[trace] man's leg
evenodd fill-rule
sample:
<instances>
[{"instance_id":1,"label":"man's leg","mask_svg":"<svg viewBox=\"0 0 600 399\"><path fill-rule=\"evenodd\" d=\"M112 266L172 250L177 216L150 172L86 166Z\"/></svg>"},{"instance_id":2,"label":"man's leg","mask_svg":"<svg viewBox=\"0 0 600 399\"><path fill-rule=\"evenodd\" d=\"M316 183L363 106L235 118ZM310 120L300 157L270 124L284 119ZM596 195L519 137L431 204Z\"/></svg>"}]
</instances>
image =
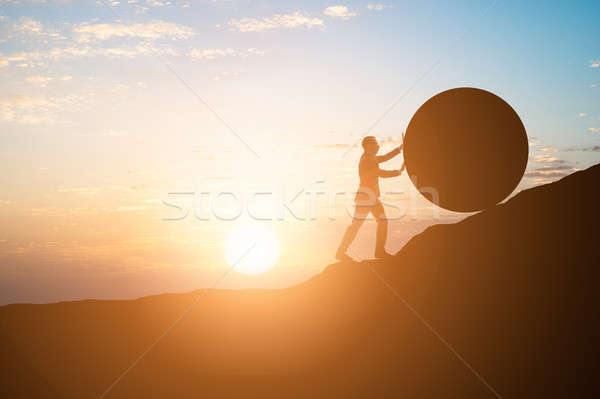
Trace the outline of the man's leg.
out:
<instances>
[{"instance_id":1,"label":"man's leg","mask_svg":"<svg viewBox=\"0 0 600 399\"><path fill-rule=\"evenodd\" d=\"M369 210L362 208L357 205L355 211L351 225L347 228L345 232L339 247L336 253L336 258L340 260L347 260L352 259L345 253L353 241L357 234L365 218L368 214Z\"/></svg>"},{"instance_id":2,"label":"man's leg","mask_svg":"<svg viewBox=\"0 0 600 399\"><path fill-rule=\"evenodd\" d=\"M372 211L377 223L377 232L375 254L375 258L383 258L391 255L385 251L386 240L387 242L388 224L387 219L383 205L380 201L377 201Z\"/></svg>"}]
</instances>

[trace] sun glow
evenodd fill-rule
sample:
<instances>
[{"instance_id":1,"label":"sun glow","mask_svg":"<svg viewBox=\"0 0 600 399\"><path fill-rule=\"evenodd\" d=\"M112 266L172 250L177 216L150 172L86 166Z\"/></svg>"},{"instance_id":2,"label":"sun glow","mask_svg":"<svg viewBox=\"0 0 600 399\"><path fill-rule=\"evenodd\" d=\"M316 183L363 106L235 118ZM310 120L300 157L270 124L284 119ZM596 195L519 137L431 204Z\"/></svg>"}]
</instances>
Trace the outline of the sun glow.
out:
<instances>
[{"instance_id":1,"label":"sun glow","mask_svg":"<svg viewBox=\"0 0 600 399\"><path fill-rule=\"evenodd\" d=\"M279 247L278 242L274 234L268 229L259 225L254 225L250 226L243 226L233 230L225 242L224 253L227 263L237 271L244 274L253 275L262 273L272 268L275 264L279 255Z\"/></svg>"}]
</instances>

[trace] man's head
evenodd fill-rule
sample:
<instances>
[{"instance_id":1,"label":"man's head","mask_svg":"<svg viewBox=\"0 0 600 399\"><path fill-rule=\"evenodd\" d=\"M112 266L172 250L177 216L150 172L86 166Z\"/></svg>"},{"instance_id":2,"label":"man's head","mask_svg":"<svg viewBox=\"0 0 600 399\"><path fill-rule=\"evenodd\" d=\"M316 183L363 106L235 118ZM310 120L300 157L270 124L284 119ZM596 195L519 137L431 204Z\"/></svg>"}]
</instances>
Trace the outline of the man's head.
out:
<instances>
[{"instance_id":1,"label":"man's head","mask_svg":"<svg viewBox=\"0 0 600 399\"><path fill-rule=\"evenodd\" d=\"M380 147L375 137L373 136L367 136L363 138L362 142L362 146L364 150L366 153L375 154L377 153Z\"/></svg>"}]
</instances>

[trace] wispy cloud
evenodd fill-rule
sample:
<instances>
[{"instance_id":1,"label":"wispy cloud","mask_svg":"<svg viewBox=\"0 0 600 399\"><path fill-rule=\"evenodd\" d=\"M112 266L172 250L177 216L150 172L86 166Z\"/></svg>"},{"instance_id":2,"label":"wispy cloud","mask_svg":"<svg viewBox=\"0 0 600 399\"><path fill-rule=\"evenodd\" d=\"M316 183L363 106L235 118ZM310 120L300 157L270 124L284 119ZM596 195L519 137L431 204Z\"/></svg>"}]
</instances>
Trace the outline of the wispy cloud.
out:
<instances>
[{"instance_id":1,"label":"wispy cloud","mask_svg":"<svg viewBox=\"0 0 600 399\"><path fill-rule=\"evenodd\" d=\"M65 186L58 187L56 191L60 193L71 193L87 197L95 196L102 193L113 192L132 192L136 191L135 186L115 185L108 185L106 186L94 186L72 187L63 187Z\"/></svg>"},{"instance_id":2,"label":"wispy cloud","mask_svg":"<svg viewBox=\"0 0 600 399\"><path fill-rule=\"evenodd\" d=\"M72 0L0 0L0 3L5 3L14 4L21 5L19 4L34 3L42 4L49 3L68 3Z\"/></svg>"},{"instance_id":3,"label":"wispy cloud","mask_svg":"<svg viewBox=\"0 0 600 399\"><path fill-rule=\"evenodd\" d=\"M71 95L60 97L36 97L19 95L0 100L0 121L31 125L46 124L55 124L58 120L58 114L61 109L74 107L82 101L82 96Z\"/></svg>"},{"instance_id":4,"label":"wispy cloud","mask_svg":"<svg viewBox=\"0 0 600 399\"><path fill-rule=\"evenodd\" d=\"M100 40L105 40L117 37L135 37L147 40L167 39L176 40L184 40L196 35L195 31L190 27L167 22L159 20L150 22L129 24L114 24L110 23L94 24L83 24L76 27L72 30L79 35L78 41L83 42L87 42L93 39Z\"/></svg>"},{"instance_id":5,"label":"wispy cloud","mask_svg":"<svg viewBox=\"0 0 600 399\"><path fill-rule=\"evenodd\" d=\"M392 7L391 5L375 4L369 4L365 7L369 10L372 11L381 11L387 8L391 8Z\"/></svg>"},{"instance_id":6,"label":"wispy cloud","mask_svg":"<svg viewBox=\"0 0 600 399\"><path fill-rule=\"evenodd\" d=\"M68 38L58 30L45 27L41 22L28 17L22 17L11 27L7 37L10 39L31 39L40 40L46 43L50 40L64 40Z\"/></svg>"},{"instance_id":7,"label":"wispy cloud","mask_svg":"<svg viewBox=\"0 0 600 399\"><path fill-rule=\"evenodd\" d=\"M600 67L600 60L593 60L592 62L591 60L589 66L592 68L596 68Z\"/></svg>"},{"instance_id":8,"label":"wispy cloud","mask_svg":"<svg viewBox=\"0 0 600 399\"><path fill-rule=\"evenodd\" d=\"M31 76L26 78L25 81L31 84L41 87L46 87L48 83L49 82L54 79L52 77L44 76L36 75L38 76Z\"/></svg>"},{"instance_id":9,"label":"wispy cloud","mask_svg":"<svg viewBox=\"0 0 600 399\"><path fill-rule=\"evenodd\" d=\"M337 150L346 149L350 147L350 145L346 143L338 143L334 144L314 145L314 149L321 151L332 150Z\"/></svg>"},{"instance_id":10,"label":"wispy cloud","mask_svg":"<svg viewBox=\"0 0 600 399\"><path fill-rule=\"evenodd\" d=\"M146 43L132 46L108 47L102 47L87 45L78 45L66 47L57 47L46 50L36 51L23 51L5 55L0 53L0 67L12 64L23 67L44 65L48 62L55 61L76 60L99 57L104 57L117 59L122 58L130 59L141 56L162 55L177 56L181 56L185 55L194 59L212 60L225 57L229 57L246 58L252 56L263 56L267 51L254 48L250 48L242 50L237 50L229 48L223 48L193 49L185 51L180 50L170 47L166 48L153 46ZM41 80L34 80L29 83L39 83Z\"/></svg>"},{"instance_id":11,"label":"wispy cloud","mask_svg":"<svg viewBox=\"0 0 600 399\"><path fill-rule=\"evenodd\" d=\"M213 75L213 80L216 81L226 80L234 78L240 75L239 74L238 72L234 72L224 71Z\"/></svg>"},{"instance_id":12,"label":"wispy cloud","mask_svg":"<svg viewBox=\"0 0 600 399\"><path fill-rule=\"evenodd\" d=\"M548 165L550 166L545 166L534 169L525 173L525 177L534 178L558 178L563 177L577 170L571 166L567 165Z\"/></svg>"},{"instance_id":13,"label":"wispy cloud","mask_svg":"<svg viewBox=\"0 0 600 399\"><path fill-rule=\"evenodd\" d=\"M324 14L329 17L336 18L340 18L346 20L350 19L350 18L358 15L358 13L349 11L349 10L346 6L340 5L335 5L337 6L332 6L328 7L324 10Z\"/></svg>"},{"instance_id":14,"label":"wispy cloud","mask_svg":"<svg viewBox=\"0 0 600 399\"><path fill-rule=\"evenodd\" d=\"M229 57L236 57L245 58L249 56L256 55L260 56L266 53L265 51L252 48L245 50L236 50L229 48L210 48L206 49L193 49L188 52L187 55L192 58L199 59L212 60L220 58Z\"/></svg>"},{"instance_id":15,"label":"wispy cloud","mask_svg":"<svg viewBox=\"0 0 600 399\"><path fill-rule=\"evenodd\" d=\"M402 137L398 136L384 136L382 137L377 137L378 142L381 144L389 144L387 143L396 144L401 144L403 141Z\"/></svg>"},{"instance_id":16,"label":"wispy cloud","mask_svg":"<svg viewBox=\"0 0 600 399\"><path fill-rule=\"evenodd\" d=\"M120 206L115 210L118 212L141 212L150 210L153 207L146 205L131 205L127 206Z\"/></svg>"},{"instance_id":17,"label":"wispy cloud","mask_svg":"<svg viewBox=\"0 0 600 399\"><path fill-rule=\"evenodd\" d=\"M539 149L539 152L546 153L553 153L558 152L558 149L554 148L546 147L547 148L543 148Z\"/></svg>"},{"instance_id":18,"label":"wispy cloud","mask_svg":"<svg viewBox=\"0 0 600 399\"><path fill-rule=\"evenodd\" d=\"M595 152L600 152L600 145L596 145L596 146L582 148L581 151L588 152L586 151Z\"/></svg>"},{"instance_id":19,"label":"wispy cloud","mask_svg":"<svg viewBox=\"0 0 600 399\"><path fill-rule=\"evenodd\" d=\"M598 127L591 127L587 129L589 132L596 133L600 133L600 128Z\"/></svg>"},{"instance_id":20,"label":"wispy cloud","mask_svg":"<svg viewBox=\"0 0 600 399\"><path fill-rule=\"evenodd\" d=\"M10 63L15 63L21 66L27 66L27 62L57 61L64 60L70 60L103 56L113 58L131 58L142 55L163 54L178 55L177 51L173 49L162 49L140 44L135 46L102 48L94 46L84 45L52 48L47 50L39 51L23 51L14 53L0 57L0 59Z\"/></svg>"},{"instance_id":21,"label":"wispy cloud","mask_svg":"<svg viewBox=\"0 0 600 399\"><path fill-rule=\"evenodd\" d=\"M229 21L228 24L232 28L241 32L260 32L283 28L290 29L305 27L309 29L315 27L324 28L324 22L321 18L311 17L308 13L296 12L289 14L276 14L272 16L259 19L255 18L250 18L234 19Z\"/></svg>"},{"instance_id":22,"label":"wispy cloud","mask_svg":"<svg viewBox=\"0 0 600 399\"><path fill-rule=\"evenodd\" d=\"M540 155L535 157L535 161L539 163L551 163L562 164L567 162L557 157L544 155Z\"/></svg>"},{"instance_id":23,"label":"wispy cloud","mask_svg":"<svg viewBox=\"0 0 600 399\"><path fill-rule=\"evenodd\" d=\"M128 133L122 130L110 129L106 131L104 135L106 136L115 137L122 136L127 134Z\"/></svg>"},{"instance_id":24,"label":"wispy cloud","mask_svg":"<svg viewBox=\"0 0 600 399\"><path fill-rule=\"evenodd\" d=\"M600 151L600 145L594 145L596 146L584 147L577 147L567 148L562 151L569 152L596 152Z\"/></svg>"},{"instance_id":25,"label":"wispy cloud","mask_svg":"<svg viewBox=\"0 0 600 399\"><path fill-rule=\"evenodd\" d=\"M4 55L1 52L0 55L0 67L4 67L9 65L10 64L8 59L6 59Z\"/></svg>"}]
</instances>

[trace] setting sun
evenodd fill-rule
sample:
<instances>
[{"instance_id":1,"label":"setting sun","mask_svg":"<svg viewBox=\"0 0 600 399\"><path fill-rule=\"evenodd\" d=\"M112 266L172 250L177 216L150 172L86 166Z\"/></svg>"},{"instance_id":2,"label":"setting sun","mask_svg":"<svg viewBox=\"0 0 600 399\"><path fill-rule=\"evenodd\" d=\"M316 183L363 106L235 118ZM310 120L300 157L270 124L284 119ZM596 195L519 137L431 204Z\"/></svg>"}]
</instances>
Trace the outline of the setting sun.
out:
<instances>
[{"instance_id":1,"label":"setting sun","mask_svg":"<svg viewBox=\"0 0 600 399\"><path fill-rule=\"evenodd\" d=\"M227 263L240 273L251 275L256 275L264 272L272 268L277 261L279 254L279 248L277 240L272 231L260 225L238 227L231 232L225 243L224 249L224 253Z\"/></svg>"}]
</instances>

